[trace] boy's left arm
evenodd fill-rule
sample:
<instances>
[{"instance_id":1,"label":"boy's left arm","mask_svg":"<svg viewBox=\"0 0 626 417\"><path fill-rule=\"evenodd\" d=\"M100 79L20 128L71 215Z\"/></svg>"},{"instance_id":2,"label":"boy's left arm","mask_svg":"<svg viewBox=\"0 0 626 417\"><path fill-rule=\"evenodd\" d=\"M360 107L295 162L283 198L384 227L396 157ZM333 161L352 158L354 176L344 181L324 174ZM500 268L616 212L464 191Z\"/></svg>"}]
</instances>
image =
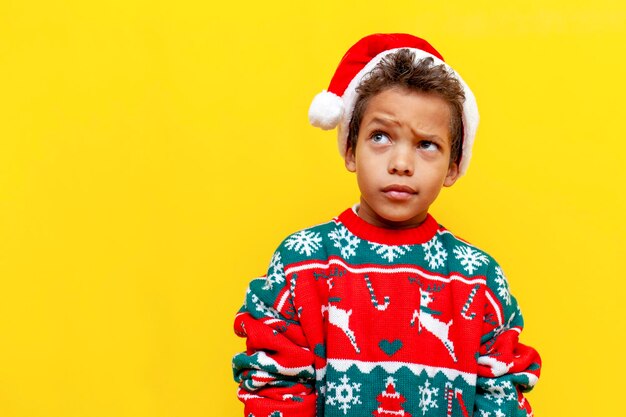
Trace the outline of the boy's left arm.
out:
<instances>
[{"instance_id":1,"label":"boy's left arm","mask_svg":"<svg viewBox=\"0 0 626 417\"><path fill-rule=\"evenodd\" d=\"M476 398L473 417L523 417L532 416L532 408L522 393L531 391L539 378L542 360L536 350L518 342L519 336L523 328L523 318L516 300L510 293L507 280L499 265L492 261L487 276L487 290L488 306L484 317L483 332L478 360L478 372Z\"/></svg>"}]
</instances>

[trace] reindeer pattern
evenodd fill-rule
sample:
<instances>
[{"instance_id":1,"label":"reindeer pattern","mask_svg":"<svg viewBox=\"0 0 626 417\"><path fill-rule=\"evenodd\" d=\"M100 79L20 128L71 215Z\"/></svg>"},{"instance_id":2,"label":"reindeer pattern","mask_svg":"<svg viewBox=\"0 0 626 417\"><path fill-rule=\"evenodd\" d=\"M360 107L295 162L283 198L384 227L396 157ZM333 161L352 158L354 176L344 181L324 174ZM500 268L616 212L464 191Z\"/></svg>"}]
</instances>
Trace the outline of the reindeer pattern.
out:
<instances>
[{"instance_id":1,"label":"reindeer pattern","mask_svg":"<svg viewBox=\"0 0 626 417\"><path fill-rule=\"evenodd\" d=\"M322 316L327 315L327 320L329 324L335 326L343 332L350 342L356 353L360 353L360 349L357 343L355 334L350 325L350 318L352 314L352 310L346 310L337 305L341 301L340 297L333 298L329 296L327 305L322 305L321 310ZM335 270L328 275L317 273L314 274L316 280L323 277L328 288L329 295L335 284L333 279L343 277L345 272L335 268Z\"/></svg>"},{"instance_id":2,"label":"reindeer pattern","mask_svg":"<svg viewBox=\"0 0 626 417\"><path fill-rule=\"evenodd\" d=\"M449 337L449 332L450 326L454 323L452 319L445 323L434 317L441 314L441 313L428 307L429 304L434 301L434 293L440 292L444 288L445 284L437 285L435 284L425 287L419 278L415 278L409 277L409 282L416 283L419 285L420 301L419 307L414 312L410 323L413 327L417 318L418 324L418 330L421 334L422 328L432 334L443 343L454 362L458 362L455 355L454 344Z\"/></svg>"}]
</instances>

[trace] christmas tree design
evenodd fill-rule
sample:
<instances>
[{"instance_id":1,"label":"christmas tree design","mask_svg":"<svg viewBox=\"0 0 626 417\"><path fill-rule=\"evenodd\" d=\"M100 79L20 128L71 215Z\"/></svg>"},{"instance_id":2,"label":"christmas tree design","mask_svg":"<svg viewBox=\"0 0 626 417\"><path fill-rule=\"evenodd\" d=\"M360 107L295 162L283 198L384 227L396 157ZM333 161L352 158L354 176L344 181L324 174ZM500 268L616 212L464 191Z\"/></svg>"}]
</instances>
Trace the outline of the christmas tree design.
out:
<instances>
[{"instance_id":1,"label":"christmas tree design","mask_svg":"<svg viewBox=\"0 0 626 417\"><path fill-rule=\"evenodd\" d=\"M386 386L386 390L377 396L377 400L379 404L378 408L373 413L373 417L389 417L391 416L412 417L410 413L406 412L401 406L406 400L396 389L395 381L391 376L387 378Z\"/></svg>"}]
</instances>

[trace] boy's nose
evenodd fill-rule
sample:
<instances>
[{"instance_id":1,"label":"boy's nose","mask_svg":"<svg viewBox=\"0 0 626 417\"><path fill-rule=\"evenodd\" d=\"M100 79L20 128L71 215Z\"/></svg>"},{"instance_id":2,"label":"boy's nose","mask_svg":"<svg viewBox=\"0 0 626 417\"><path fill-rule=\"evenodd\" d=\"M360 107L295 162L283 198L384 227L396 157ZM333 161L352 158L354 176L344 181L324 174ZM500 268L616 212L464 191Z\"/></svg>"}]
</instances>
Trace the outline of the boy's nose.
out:
<instances>
[{"instance_id":1,"label":"boy's nose","mask_svg":"<svg viewBox=\"0 0 626 417\"><path fill-rule=\"evenodd\" d=\"M398 147L398 148L394 150L390 158L388 168L389 173L393 174L406 175L413 175L414 171L414 156L410 150L402 149L402 147Z\"/></svg>"}]
</instances>

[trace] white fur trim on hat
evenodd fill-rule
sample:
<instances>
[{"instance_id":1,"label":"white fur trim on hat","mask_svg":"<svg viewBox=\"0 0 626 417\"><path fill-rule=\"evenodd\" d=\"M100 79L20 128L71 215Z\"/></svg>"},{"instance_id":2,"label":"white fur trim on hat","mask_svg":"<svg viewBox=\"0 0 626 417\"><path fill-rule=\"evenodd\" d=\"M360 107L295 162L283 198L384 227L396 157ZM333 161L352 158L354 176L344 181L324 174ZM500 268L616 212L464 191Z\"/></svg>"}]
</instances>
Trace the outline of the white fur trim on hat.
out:
<instances>
[{"instance_id":1,"label":"white fur trim on hat","mask_svg":"<svg viewBox=\"0 0 626 417\"><path fill-rule=\"evenodd\" d=\"M342 98L331 92L324 90L315 96L310 106L308 116L311 124L324 130L329 130L335 128L339 123L342 117L344 111L344 107Z\"/></svg>"}]
</instances>

